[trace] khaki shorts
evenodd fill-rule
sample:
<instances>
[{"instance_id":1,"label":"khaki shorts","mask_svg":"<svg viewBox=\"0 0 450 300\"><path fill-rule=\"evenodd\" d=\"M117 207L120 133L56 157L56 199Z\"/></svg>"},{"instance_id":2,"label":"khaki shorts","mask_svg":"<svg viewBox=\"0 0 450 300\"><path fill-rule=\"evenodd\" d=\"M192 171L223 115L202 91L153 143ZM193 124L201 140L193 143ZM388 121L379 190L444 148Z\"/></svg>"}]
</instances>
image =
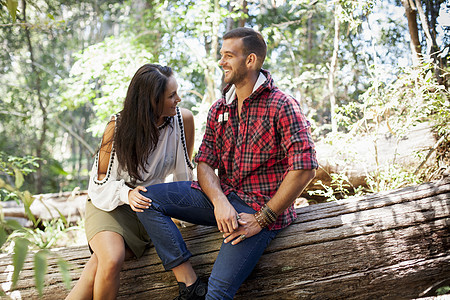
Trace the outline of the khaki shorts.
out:
<instances>
[{"instance_id":1,"label":"khaki shorts","mask_svg":"<svg viewBox=\"0 0 450 300\"><path fill-rule=\"evenodd\" d=\"M145 229L137 217L135 212L131 209L129 205L121 205L112 211L108 212L99 209L93 205L89 198L86 203L85 229L88 242L98 233L104 231L110 231L118 233L123 237L126 244L131 250L137 258L141 257L150 243L150 239Z\"/></svg>"}]
</instances>

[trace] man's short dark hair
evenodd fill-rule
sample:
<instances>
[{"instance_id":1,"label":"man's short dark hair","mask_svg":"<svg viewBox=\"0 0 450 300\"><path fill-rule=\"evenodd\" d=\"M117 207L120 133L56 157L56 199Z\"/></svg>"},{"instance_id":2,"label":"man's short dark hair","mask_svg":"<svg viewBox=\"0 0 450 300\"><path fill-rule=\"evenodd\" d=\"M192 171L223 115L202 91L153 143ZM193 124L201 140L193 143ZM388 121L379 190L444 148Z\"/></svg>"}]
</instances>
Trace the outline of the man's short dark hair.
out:
<instances>
[{"instance_id":1,"label":"man's short dark hair","mask_svg":"<svg viewBox=\"0 0 450 300\"><path fill-rule=\"evenodd\" d=\"M242 39L243 43L243 54L247 56L252 53L256 55L260 61L261 65L259 66L261 68L266 56L267 47L263 37L260 33L250 28L244 27L240 27L227 32L223 37L224 40L229 39L238 38Z\"/></svg>"}]
</instances>

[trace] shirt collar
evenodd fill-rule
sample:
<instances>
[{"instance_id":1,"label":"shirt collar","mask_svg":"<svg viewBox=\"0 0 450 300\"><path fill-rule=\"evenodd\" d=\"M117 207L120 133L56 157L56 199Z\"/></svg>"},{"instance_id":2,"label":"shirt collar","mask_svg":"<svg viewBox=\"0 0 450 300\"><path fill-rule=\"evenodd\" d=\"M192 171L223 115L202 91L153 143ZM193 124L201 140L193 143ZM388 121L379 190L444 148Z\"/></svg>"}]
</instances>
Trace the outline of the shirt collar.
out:
<instances>
[{"instance_id":1,"label":"shirt collar","mask_svg":"<svg viewBox=\"0 0 450 300\"><path fill-rule=\"evenodd\" d=\"M236 89L234 84L233 84L226 93L225 96L225 102L227 105L231 104L234 99L236 96ZM253 88L252 93L256 91L260 86L264 84L267 79L267 77L261 72L260 71L259 76Z\"/></svg>"}]
</instances>

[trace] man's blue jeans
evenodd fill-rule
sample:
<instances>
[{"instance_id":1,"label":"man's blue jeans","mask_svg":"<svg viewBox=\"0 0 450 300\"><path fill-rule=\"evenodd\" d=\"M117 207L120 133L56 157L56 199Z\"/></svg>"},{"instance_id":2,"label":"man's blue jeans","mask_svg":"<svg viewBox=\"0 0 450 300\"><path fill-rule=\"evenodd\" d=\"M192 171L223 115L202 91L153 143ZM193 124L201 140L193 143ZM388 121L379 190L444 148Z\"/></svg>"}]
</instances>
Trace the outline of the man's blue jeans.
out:
<instances>
[{"instance_id":1,"label":"man's blue jeans","mask_svg":"<svg viewBox=\"0 0 450 300\"><path fill-rule=\"evenodd\" d=\"M150 207L137 215L147 231L166 270L170 270L188 260L192 255L187 248L179 230L170 217L196 224L217 226L214 214L214 207L203 192L192 188L190 181L184 181L147 186L147 192L140 192L153 201ZM208 293L206 299L232 299L240 286L252 271L265 249L278 232L278 230L272 231L264 229L259 233L235 245L222 243L219 253L212 270L208 284ZM250 207L235 194L231 193L227 198L239 214L243 212L252 214L256 211Z\"/></svg>"}]
</instances>

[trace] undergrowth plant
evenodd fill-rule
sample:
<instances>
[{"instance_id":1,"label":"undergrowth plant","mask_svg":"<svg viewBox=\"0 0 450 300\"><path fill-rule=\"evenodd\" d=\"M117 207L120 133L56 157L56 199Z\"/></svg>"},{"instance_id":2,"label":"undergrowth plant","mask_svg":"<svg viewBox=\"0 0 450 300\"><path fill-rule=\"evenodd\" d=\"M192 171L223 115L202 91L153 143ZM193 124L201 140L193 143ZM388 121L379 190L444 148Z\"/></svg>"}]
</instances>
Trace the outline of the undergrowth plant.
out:
<instances>
[{"instance_id":1,"label":"undergrowth plant","mask_svg":"<svg viewBox=\"0 0 450 300\"><path fill-rule=\"evenodd\" d=\"M441 145L450 145L450 93L444 86L439 84L433 74L434 66L430 63L425 63L420 66L404 69L397 79L390 83L382 82L381 73L374 67L371 85L360 97L358 101L338 108L338 118L342 131L336 134L329 134L323 141L332 148L334 163L338 166L345 166L357 163L362 170L365 180L365 186L354 187L346 175L346 168L339 172L330 174L330 184L319 180L315 184L321 186L321 190L309 191L310 194L323 197L329 201L345 198L354 195L384 191L421 183L433 179L440 169L439 157L431 159L433 152ZM396 161L396 155L389 161L383 160L379 147L381 137L389 136L394 139L394 145L398 145L414 127L425 122L432 128L437 141L434 146L424 150L419 150L414 153L415 157L412 162L407 164ZM361 145L363 140L367 149L363 156L347 145ZM448 72L443 71L443 76L449 76ZM393 147L392 153L396 153L397 149Z\"/></svg>"},{"instance_id":2,"label":"undergrowth plant","mask_svg":"<svg viewBox=\"0 0 450 300\"><path fill-rule=\"evenodd\" d=\"M366 178L367 186L368 186L366 190L371 193L386 191L412 185L418 184L422 182L420 178L401 166L397 165L390 165L376 172L370 172Z\"/></svg>"},{"instance_id":3,"label":"undergrowth plant","mask_svg":"<svg viewBox=\"0 0 450 300\"><path fill-rule=\"evenodd\" d=\"M356 187L352 184L347 176L343 173L330 173L331 181L330 185L325 184L323 181L319 180L314 184L321 186L323 189L316 190L312 190L308 191L308 194L311 195L323 197L329 201L333 201L347 198L351 196L356 196L364 194L364 187L360 186Z\"/></svg>"},{"instance_id":4,"label":"undergrowth plant","mask_svg":"<svg viewBox=\"0 0 450 300\"><path fill-rule=\"evenodd\" d=\"M391 83L384 83L378 78L375 71L372 85L360 98L358 103L352 103L339 109L341 125L345 127L350 137L366 137L372 142L375 170L366 173L369 192L377 192L401 187L407 185L419 183L425 179L425 164L435 149L431 148L421 153L417 153L419 158L416 165L397 165L395 161L381 165L378 146L381 134L388 134L395 138L398 144L414 126L426 122L431 126L439 141L444 142L449 140L450 126L450 93L444 86L439 84L433 74L434 66L430 63L424 63L423 65L411 68L405 68L400 76ZM434 161L432 168L437 168L438 163Z\"/></svg>"},{"instance_id":5,"label":"undergrowth plant","mask_svg":"<svg viewBox=\"0 0 450 300\"><path fill-rule=\"evenodd\" d=\"M17 201L23 204L26 216L30 219L36 229L27 228L21 225L15 219L6 219L0 201L0 248L2 252L8 250L12 254L13 268L11 291L16 287L23 266L30 249L37 249L33 253L35 285L40 296L42 296L44 285L44 279L47 272L49 258L56 258L57 263L66 287L70 288L71 277L70 276L68 263L55 253L47 249L54 244L60 233L67 231L67 221L60 213L60 219L55 221L43 222L44 230L37 228L41 220L35 218L30 209L31 204L36 200L28 191L20 191L24 181L24 176L34 171L37 166L37 158L29 156L21 158L0 153L0 182L0 189L4 190L15 195ZM5 296L6 294L4 290L0 290L0 296ZM14 184L7 183L5 179L10 181L13 177Z\"/></svg>"}]
</instances>

